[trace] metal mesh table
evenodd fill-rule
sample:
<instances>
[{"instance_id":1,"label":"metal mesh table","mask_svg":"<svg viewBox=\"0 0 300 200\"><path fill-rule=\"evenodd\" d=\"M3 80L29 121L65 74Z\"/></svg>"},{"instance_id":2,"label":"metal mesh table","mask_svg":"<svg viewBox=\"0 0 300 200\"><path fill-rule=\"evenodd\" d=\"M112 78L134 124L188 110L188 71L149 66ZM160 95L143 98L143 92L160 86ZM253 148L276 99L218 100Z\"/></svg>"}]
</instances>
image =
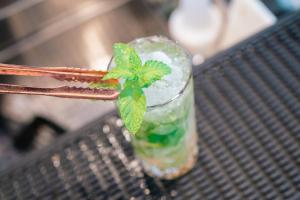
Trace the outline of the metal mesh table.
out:
<instances>
[{"instance_id":1,"label":"metal mesh table","mask_svg":"<svg viewBox=\"0 0 300 200\"><path fill-rule=\"evenodd\" d=\"M75 133L69 135L47 149L35 153L13 164L0 174L0 199L161 199L226 199L230 200L239 199L300 199L300 77L300 13L296 13L265 31L224 53L213 58L202 65L194 68L196 109L199 138L199 155L198 162L193 170L186 175L173 181L163 181L151 178L145 175L133 155L132 149L128 140L128 135L116 113L111 113L79 130Z\"/></svg>"}]
</instances>

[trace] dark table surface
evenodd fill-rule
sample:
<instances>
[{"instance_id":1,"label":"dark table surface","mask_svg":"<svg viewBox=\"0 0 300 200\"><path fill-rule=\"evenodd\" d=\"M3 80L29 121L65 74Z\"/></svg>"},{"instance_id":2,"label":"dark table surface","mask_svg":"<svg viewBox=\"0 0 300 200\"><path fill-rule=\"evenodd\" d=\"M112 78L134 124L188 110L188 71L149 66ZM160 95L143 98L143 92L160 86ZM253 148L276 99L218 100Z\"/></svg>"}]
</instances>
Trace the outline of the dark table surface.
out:
<instances>
[{"instance_id":1,"label":"dark table surface","mask_svg":"<svg viewBox=\"0 0 300 200\"><path fill-rule=\"evenodd\" d=\"M300 14L299 12L279 22L274 26L242 43L194 68L195 93L197 126L199 134L199 152L198 161L194 169L186 175L173 181L163 181L146 176L134 156L128 139L128 135L116 113L111 113L66 136L56 143L17 162L12 163L9 167L0 173L0 199L161 199L238 199L285 199L296 200L300 199L300 67Z\"/></svg>"}]
</instances>

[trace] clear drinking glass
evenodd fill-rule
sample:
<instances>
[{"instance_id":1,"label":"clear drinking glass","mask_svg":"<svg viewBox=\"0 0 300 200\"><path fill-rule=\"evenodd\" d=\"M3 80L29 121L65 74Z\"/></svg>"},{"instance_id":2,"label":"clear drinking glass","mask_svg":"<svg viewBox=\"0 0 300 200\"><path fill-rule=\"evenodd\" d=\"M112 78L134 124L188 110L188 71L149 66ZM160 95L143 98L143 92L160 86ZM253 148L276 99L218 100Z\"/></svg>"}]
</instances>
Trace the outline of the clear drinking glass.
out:
<instances>
[{"instance_id":1,"label":"clear drinking glass","mask_svg":"<svg viewBox=\"0 0 300 200\"><path fill-rule=\"evenodd\" d=\"M129 43L135 49L144 63L147 60L153 59L162 61L169 65L172 69L172 73L161 80L156 82L148 88L144 89L147 101L147 108L141 128L135 135L131 134L134 151L137 157L140 161L146 173L153 176L165 179L173 179L186 173L193 167L196 161L198 149L197 146L197 135L195 123L194 102L194 95L192 73L191 59L188 53L180 46L167 38L158 36L139 38Z\"/></svg>"}]
</instances>

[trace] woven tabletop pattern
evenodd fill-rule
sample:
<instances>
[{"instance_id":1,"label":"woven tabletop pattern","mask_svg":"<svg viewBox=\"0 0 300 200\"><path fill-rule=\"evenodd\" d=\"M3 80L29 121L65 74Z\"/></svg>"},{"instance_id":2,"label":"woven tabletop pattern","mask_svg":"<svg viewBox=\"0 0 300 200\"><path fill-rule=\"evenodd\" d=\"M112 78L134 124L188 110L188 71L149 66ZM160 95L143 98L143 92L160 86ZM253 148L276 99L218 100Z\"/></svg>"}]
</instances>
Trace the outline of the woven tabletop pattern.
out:
<instances>
[{"instance_id":1,"label":"woven tabletop pattern","mask_svg":"<svg viewBox=\"0 0 300 200\"><path fill-rule=\"evenodd\" d=\"M57 143L48 148L33 154L13 164L0 174L0 199L142 199L226 199L230 200L251 199L283 199L300 200L300 54L300 13L296 13L267 30L255 36L224 53L213 58L202 65L194 68L194 74L197 124L199 135L199 154L198 161L194 169L186 175L173 181L163 181L151 178L144 174L139 164L135 159L130 145L128 132L124 128L116 113L111 113L62 139Z\"/></svg>"}]
</instances>

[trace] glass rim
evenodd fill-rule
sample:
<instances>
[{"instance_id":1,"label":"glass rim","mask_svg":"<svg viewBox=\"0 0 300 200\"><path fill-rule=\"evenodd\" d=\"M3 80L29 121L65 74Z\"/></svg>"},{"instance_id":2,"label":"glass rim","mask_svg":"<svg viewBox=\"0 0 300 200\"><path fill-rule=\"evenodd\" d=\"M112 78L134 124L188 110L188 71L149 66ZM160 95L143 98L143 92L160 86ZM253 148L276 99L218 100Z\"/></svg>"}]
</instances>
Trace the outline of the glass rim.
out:
<instances>
[{"instance_id":1,"label":"glass rim","mask_svg":"<svg viewBox=\"0 0 300 200\"><path fill-rule=\"evenodd\" d=\"M174 101L180 97L188 86L192 78L192 62L191 55L184 47L180 46L178 42L176 41L174 41L164 36L159 35L155 35L153 36L144 37L138 38L133 40L128 43L129 45L134 42L138 40L145 39L150 39L156 37L162 38L174 43L178 46L179 46L186 56L189 61L190 65L189 64L190 71L187 79L184 85L180 91L174 96L166 101L165 102L149 106L145 107L148 109L150 109L152 110L166 105ZM112 56L107 67L107 71L109 70L114 57Z\"/></svg>"}]
</instances>

